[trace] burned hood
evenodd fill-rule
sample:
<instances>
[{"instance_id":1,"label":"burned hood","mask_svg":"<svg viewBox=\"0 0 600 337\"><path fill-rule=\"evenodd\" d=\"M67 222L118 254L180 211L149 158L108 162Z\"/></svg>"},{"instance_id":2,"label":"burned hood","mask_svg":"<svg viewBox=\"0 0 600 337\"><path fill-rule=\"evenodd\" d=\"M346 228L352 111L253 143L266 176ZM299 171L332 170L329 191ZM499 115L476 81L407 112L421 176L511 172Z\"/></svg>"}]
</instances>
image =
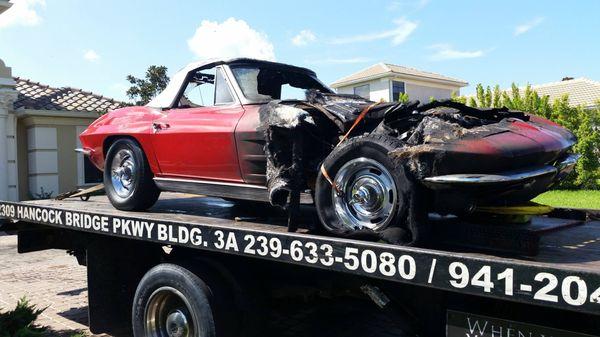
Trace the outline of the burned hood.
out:
<instances>
[{"instance_id":1,"label":"burned hood","mask_svg":"<svg viewBox=\"0 0 600 337\"><path fill-rule=\"evenodd\" d=\"M562 127L541 121L537 117L524 114L522 118L508 117L492 123L468 127L464 127L455 122L428 116L424 117L406 141L406 145L389 154L408 163L419 178L433 175L440 175L456 173L490 173L544 165L555 162L565 156L576 142L574 135Z\"/></svg>"}]
</instances>

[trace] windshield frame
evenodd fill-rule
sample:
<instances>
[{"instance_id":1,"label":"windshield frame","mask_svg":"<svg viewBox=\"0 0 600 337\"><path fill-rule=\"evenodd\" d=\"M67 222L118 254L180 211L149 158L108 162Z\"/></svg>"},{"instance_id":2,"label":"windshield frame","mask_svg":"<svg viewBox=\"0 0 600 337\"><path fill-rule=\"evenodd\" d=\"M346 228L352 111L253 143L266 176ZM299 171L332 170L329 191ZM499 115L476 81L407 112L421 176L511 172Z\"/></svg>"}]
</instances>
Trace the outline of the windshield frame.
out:
<instances>
[{"instance_id":1,"label":"windshield frame","mask_svg":"<svg viewBox=\"0 0 600 337\"><path fill-rule=\"evenodd\" d=\"M226 72L228 77L231 79L240 100L244 104L260 104L269 102L277 99L273 98L257 99L246 97L233 72L232 67L253 67L257 68L264 67L270 67L286 71L298 73L310 77L322 87L328 93L334 93L334 91L317 78L314 72L304 70L304 69L282 64L262 64L239 62L228 64L223 67Z\"/></svg>"}]
</instances>

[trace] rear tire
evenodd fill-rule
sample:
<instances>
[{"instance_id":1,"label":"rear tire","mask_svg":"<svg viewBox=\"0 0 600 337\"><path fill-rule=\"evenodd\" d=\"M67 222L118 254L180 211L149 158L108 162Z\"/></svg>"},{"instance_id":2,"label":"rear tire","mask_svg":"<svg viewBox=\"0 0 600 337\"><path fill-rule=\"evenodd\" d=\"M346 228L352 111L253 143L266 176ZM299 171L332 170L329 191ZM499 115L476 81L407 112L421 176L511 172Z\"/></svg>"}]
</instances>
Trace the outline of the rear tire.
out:
<instances>
[{"instance_id":1,"label":"rear tire","mask_svg":"<svg viewBox=\"0 0 600 337\"><path fill-rule=\"evenodd\" d=\"M104 173L103 174L105 190L112 205L119 210L132 211L145 210L151 207L158 199L160 192L153 180L153 175L146 158L138 143L131 139L119 139L111 145L106 156Z\"/></svg>"},{"instance_id":2,"label":"rear tire","mask_svg":"<svg viewBox=\"0 0 600 337\"><path fill-rule=\"evenodd\" d=\"M214 300L212 291L205 282L189 270L177 265L164 263L156 266L146 273L140 282L135 294L132 312L132 320L134 337L188 336L201 337L216 337L215 315L210 303Z\"/></svg>"}]
</instances>

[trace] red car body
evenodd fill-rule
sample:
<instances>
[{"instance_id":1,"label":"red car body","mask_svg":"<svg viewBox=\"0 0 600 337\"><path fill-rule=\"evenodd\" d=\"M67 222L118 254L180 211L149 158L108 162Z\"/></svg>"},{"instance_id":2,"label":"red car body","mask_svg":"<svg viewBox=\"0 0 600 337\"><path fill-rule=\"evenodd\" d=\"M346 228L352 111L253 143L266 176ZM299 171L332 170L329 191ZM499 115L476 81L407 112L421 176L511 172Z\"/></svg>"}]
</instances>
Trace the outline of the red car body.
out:
<instances>
[{"instance_id":1,"label":"red car body","mask_svg":"<svg viewBox=\"0 0 600 337\"><path fill-rule=\"evenodd\" d=\"M270 100L251 99L241 89L229 67L238 64L261 64L303 74L316 89L329 93L333 92L318 81L314 73L308 69L262 61L237 59L227 61L213 60L190 65L174 76L166 90L147 106L128 107L109 112L91 124L80 136L84 151L99 170L104 170L106 153L114 140L125 137L134 139L142 149L160 189L193 192L198 190L180 186L184 183L220 184L232 187L250 187L262 191L266 190L266 157L264 151L264 135L259 129L259 108ZM482 194L474 191L484 188L488 197L503 196L507 192L517 196L515 200L527 200L544 191L574 166L576 160L569 152L576 139L568 130L540 117L528 116L527 121L509 119L488 134L441 143L426 145L432 150L424 155L435 155L437 149L448 154L443 161L436 161L430 176L422 177L422 184L435 191L451 188L466 192L472 200L483 199ZM177 99L181 100L186 83L194 71L209 66L218 66L228 77L227 83L234 96L232 103L212 106L190 107L177 107ZM230 190L227 194L216 190L212 195L256 200L255 194L244 195ZM456 199L452 193L444 193L451 199ZM266 193L259 199L268 200Z\"/></svg>"},{"instance_id":2,"label":"red car body","mask_svg":"<svg viewBox=\"0 0 600 337\"><path fill-rule=\"evenodd\" d=\"M88 127L80 136L84 150L89 153L89 158L99 169L104 170L104 157L111 141L120 137L129 137L135 139L142 147L154 174L158 177L190 178L216 180L237 183L257 183L264 182L264 177L260 179L252 179L240 166L240 160L245 160L237 150L241 140L252 136L259 137L257 130L259 120L258 113L258 105L238 105L226 107L210 107L179 109L174 114L172 110L163 111L149 107L129 107L116 110L102 116ZM154 132L156 127L161 128L160 132Z\"/></svg>"}]
</instances>

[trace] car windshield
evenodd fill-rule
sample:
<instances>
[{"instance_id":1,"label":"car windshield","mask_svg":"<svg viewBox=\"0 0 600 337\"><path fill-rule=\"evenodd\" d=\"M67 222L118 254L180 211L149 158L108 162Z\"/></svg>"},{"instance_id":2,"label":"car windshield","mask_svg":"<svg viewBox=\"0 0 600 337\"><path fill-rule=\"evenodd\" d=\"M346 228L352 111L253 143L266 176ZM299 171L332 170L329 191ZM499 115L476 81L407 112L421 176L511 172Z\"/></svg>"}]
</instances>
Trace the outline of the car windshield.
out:
<instances>
[{"instance_id":1,"label":"car windshield","mask_svg":"<svg viewBox=\"0 0 600 337\"><path fill-rule=\"evenodd\" d=\"M271 100L299 99L303 101L306 97L306 90L311 89L316 89L325 92L332 92L314 77L309 74L294 70L265 66L233 65L231 69L245 97L251 101L261 102Z\"/></svg>"}]
</instances>

